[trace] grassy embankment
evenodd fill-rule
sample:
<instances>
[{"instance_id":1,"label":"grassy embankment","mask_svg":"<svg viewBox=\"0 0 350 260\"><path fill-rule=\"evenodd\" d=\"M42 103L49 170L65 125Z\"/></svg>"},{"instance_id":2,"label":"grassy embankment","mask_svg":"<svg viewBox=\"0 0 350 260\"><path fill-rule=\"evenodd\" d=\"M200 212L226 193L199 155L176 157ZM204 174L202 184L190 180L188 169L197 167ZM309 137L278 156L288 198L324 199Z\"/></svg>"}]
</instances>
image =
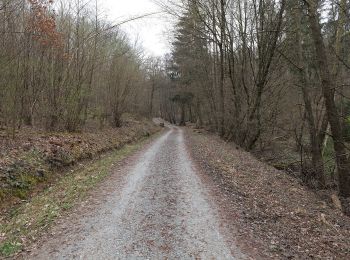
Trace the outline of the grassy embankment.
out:
<instances>
[{"instance_id":1,"label":"grassy embankment","mask_svg":"<svg viewBox=\"0 0 350 260\"><path fill-rule=\"evenodd\" d=\"M147 121L138 122L134 120L126 123L123 128L117 130L111 129L95 132L75 134L61 133L52 134L47 133L38 135L32 132L19 137L20 141L2 153L9 157L1 160L2 165L1 192L2 200L0 223L0 256L9 256L14 254L36 239L52 225L53 221L70 209L85 197L89 191L108 176L115 164L140 148L151 135L159 131L158 127ZM19 149L27 144L23 140L31 142L29 149Z\"/></svg>"}]
</instances>

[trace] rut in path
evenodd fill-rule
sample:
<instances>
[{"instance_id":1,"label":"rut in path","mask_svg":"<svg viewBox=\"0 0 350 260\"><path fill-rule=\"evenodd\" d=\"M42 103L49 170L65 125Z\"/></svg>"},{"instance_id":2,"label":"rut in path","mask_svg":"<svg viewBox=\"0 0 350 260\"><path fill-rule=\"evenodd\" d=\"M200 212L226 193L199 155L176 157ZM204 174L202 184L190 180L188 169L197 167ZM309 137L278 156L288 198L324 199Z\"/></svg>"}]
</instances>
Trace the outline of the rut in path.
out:
<instances>
[{"instance_id":1,"label":"rut in path","mask_svg":"<svg viewBox=\"0 0 350 260\"><path fill-rule=\"evenodd\" d=\"M49 240L38 250L30 256L34 259L70 259L74 258L91 259L133 259L137 258L160 259L227 259L244 258L238 251L232 242L228 243L220 231L220 221L217 212L208 192L197 175L190 157L186 151L182 130L174 127L156 140L136 157L130 164L121 171L125 179L117 181L109 181L107 185L113 189L99 206L92 209L88 216L81 216L78 229L70 229L68 224L61 229L66 230L64 235L58 235Z\"/></svg>"}]
</instances>

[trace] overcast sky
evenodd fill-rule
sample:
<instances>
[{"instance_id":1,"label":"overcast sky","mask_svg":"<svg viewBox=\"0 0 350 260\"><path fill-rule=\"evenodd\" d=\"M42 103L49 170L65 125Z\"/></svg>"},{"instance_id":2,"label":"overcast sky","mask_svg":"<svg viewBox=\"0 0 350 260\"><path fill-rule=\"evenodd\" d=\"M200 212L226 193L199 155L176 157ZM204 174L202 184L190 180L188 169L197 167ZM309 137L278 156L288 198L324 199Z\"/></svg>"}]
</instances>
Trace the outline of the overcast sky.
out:
<instances>
[{"instance_id":1,"label":"overcast sky","mask_svg":"<svg viewBox=\"0 0 350 260\"><path fill-rule=\"evenodd\" d=\"M167 32L172 26L168 18L166 18L164 14L157 14L146 18L128 23L122 26L123 30L127 32L132 40L134 41L138 39L143 46L147 53L147 54L157 56L162 56L170 50ZM108 19L114 23L117 23L125 20L129 18L155 12L161 12L160 8L150 0L98 0L98 4L102 7L101 11L106 15Z\"/></svg>"}]
</instances>

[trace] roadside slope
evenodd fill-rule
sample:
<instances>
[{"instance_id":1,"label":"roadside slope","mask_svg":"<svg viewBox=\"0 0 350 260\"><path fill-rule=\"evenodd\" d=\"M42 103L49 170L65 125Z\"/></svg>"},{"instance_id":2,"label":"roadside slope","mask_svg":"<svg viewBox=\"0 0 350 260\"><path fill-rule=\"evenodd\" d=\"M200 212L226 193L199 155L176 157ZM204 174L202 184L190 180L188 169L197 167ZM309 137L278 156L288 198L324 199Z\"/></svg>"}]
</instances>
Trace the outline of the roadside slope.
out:
<instances>
[{"instance_id":1,"label":"roadside slope","mask_svg":"<svg viewBox=\"0 0 350 260\"><path fill-rule=\"evenodd\" d=\"M115 149L120 149L125 145L146 136L149 136L159 130L157 126L149 120L143 119L138 120L128 117L121 128L114 128L106 127L102 129L96 127L76 133L58 132L46 132L40 129L28 128L20 129L14 140L6 136L4 131L0 131L0 212L5 209L19 203L23 200L29 199L33 191L39 192L45 188L45 184L62 176L65 170L69 167L86 160L93 159L106 152Z\"/></svg>"},{"instance_id":2,"label":"roadside slope","mask_svg":"<svg viewBox=\"0 0 350 260\"><path fill-rule=\"evenodd\" d=\"M214 181L227 196L230 206L227 210L235 216L236 228L242 239L242 243L255 248L263 254L277 259L284 258L291 258L304 259L308 258L325 259L350 259L350 219L337 210L330 207L313 193L285 173L277 170L259 161L247 152L235 149L232 144L228 144L213 135L195 132L190 129L186 129L186 136L192 154L206 174Z\"/></svg>"},{"instance_id":3,"label":"roadside slope","mask_svg":"<svg viewBox=\"0 0 350 260\"><path fill-rule=\"evenodd\" d=\"M47 172L48 176L43 176L38 181L31 183L32 187L26 189L27 196L26 200L11 200L6 204L2 204L2 209L0 217L0 257L13 254L25 248L49 229L56 220L76 206L88 193L111 173L111 169L125 158L143 146L149 136L161 129L149 121L142 122L134 121L117 130L109 129L100 132L77 134L62 134L58 135L48 134L44 136L37 136L37 139L43 141L42 145L51 151L59 149L63 153L71 154L73 160L68 164L53 167ZM38 169L37 165L23 157L22 162L30 164L33 171L24 172L29 176ZM42 160L49 167L50 163L39 156L35 158L35 162ZM56 142L50 143L51 138L55 138ZM41 146L33 146L34 150ZM75 150L80 151L73 156ZM30 152L24 149L23 153ZM61 161L60 157L56 158Z\"/></svg>"}]
</instances>

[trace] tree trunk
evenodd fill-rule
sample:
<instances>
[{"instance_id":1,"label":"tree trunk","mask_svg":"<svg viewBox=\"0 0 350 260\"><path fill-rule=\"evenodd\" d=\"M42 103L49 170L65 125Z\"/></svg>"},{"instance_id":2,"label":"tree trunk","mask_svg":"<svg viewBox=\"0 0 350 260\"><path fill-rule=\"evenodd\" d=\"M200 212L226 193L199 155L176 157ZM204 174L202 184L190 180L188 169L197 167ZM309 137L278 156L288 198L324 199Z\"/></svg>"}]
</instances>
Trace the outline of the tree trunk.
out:
<instances>
[{"instance_id":1,"label":"tree trunk","mask_svg":"<svg viewBox=\"0 0 350 260\"><path fill-rule=\"evenodd\" d=\"M114 113L113 117L114 127L118 128L122 126L121 117L119 113Z\"/></svg>"},{"instance_id":2,"label":"tree trunk","mask_svg":"<svg viewBox=\"0 0 350 260\"><path fill-rule=\"evenodd\" d=\"M321 145L316 124L309 92L310 86L308 77L306 69L304 65L306 62L304 61L302 41L301 38L301 17L300 8L294 5L294 19L295 21L297 57L299 70L299 79L301 86L305 107L305 113L308 124L309 136L311 145L311 149L312 161L313 172L312 176L306 176L309 178L311 177L317 181L319 185L324 186L325 184L324 166L323 162Z\"/></svg>"},{"instance_id":3,"label":"tree trunk","mask_svg":"<svg viewBox=\"0 0 350 260\"><path fill-rule=\"evenodd\" d=\"M224 62L225 56L224 46L225 38L226 19L225 12L225 7L226 5L225 0L220 0L221 14L220 35L221 38L219 43L220 59L220 79L219 83L220 105L220 115L219 120L220 118L219 127L219 133L221 137L223 137L225 133L225 103L224 84L224 80L225 66Z\"/></svg>"},{"instance_id":4,"label":"tree trunk","mask_svg":"<svg viewBox=\"0 0 350 260\"><path fill-rule=\"evenodd\" d=\"M183 103L181 106L181 116L179 125L181 126L185 126L186 125L185 120L185 106Z\"/></svg>"},{"instance_id":5,"label":"tree trunk","mask_svg":"<svg viewBox=\"0 0 350 260\"><path fill-rule=\"evenodd\" d=\"M336 85L330 73L329 64L325 46L321 32L321 28L319 22L319 15L317 11L317 3L313 0L307 1L305 0L308 10L308 16L316 53L316 59L321 79L322 87L322 92L325 100L327 115L331 129L336 157L336 161L339 177L339 185L341 196L350 197L350 177L349 173L350 167L349 161L347 157L346 149L341 128L341 120L334 99L334 92Z\"/></svg>"},{"instance_id":6,"label":"tree trunk","mask_svg":"<svg viewBox=\"0 0 350 260\"><path fill-rule=\"evenodd\" d=\"M150 99L150 103L149 114L152 118L153 114L153 103L154 97L155 87L155 83L153 78L152 80L151 92Z\"/></svg>"}]
</instances>

